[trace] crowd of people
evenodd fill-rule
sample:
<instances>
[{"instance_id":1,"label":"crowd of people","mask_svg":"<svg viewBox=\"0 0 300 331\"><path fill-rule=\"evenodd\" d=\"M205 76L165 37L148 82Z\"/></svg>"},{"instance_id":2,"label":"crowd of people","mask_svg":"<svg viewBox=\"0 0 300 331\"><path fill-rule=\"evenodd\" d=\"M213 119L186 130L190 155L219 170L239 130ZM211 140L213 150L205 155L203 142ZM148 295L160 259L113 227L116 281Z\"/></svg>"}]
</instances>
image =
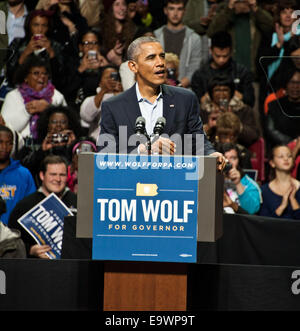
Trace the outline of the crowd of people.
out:
<instances>
[{"instance_id":1,"label":"crowd of people","mask_svg":"<svg viewBox=\"0 0 300 331\"><path fill-rule=\"evenodd\" d=\"M128 47L139 37L153 37L163 50L161 70L157 73L165 85L181 87L178 91L189 91L197 101L204 130L212 150L222 153L230 165L224 172L225 181L223 206L226 213L243 213L285 218L300 219L300 112L300 29L295 11L300 9L300 2L295 0L134 0L5 0L0 5L6 17L5 33L0 34L1 99L0 126L0 162L1 196L6 203L6 209L0 220L14 231L18 228L24 241L27 255L45 258L49 247L37 247L17 223L18 218L49 194L55 192L68 207L76 208L78 157L81 150L95 152L100 131L116 125L113 109L108 117L108 106L102 108L102 103L118 95L123 96L113 104L118 108L126 96L131 98L135 83L144 79L132 50L129 57ZM263 157L265 178L259 176L260 169L253 169L251 148L260 138L263 142L266 153ZM146 101L152 106L160 107L159 98ZM182 100L187 100L190 95L182 93Z\"/></svg>"}]
</instances>

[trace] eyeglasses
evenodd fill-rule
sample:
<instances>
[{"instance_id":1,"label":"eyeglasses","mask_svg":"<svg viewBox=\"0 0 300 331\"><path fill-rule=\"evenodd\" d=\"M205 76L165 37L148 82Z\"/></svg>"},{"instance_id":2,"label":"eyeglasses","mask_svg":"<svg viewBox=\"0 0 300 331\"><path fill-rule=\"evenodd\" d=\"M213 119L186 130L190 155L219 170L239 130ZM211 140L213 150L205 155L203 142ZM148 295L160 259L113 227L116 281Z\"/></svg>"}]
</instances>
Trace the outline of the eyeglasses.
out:
<instances>
[{"instance_id":1,"label":"eyeglasses","mask_svg":"<svg viewBox=\"0 0 300 331\"><path fill-rule=\"evenodd\" d=\"M48 76L48 73L46 72L34 71L30 71L32 72L28 72L34 76L38 77L39 76Z\"/></svg>"},{"instance_id":2,"label":"eyeglasses","mask_svg":"<svg viewBox=\"0 0 300 331\"><path fill-rule=\"evenodd\" d=\"M98 45L98 41L84 41L83 40L82 45L86 46L89 45Z\"/></svg>"},{"instance_id":3,"label":"eyeglasses","mask_svg":"<svg viewBox=\"0 0 300 331\"><path fill-rule=\"evenodd\" d=\"M63 125L67 125L68 123L68 121L66 120L51 120L50 119L49 124L56 125L58 124Z\"/></svg>"}]
</instances>

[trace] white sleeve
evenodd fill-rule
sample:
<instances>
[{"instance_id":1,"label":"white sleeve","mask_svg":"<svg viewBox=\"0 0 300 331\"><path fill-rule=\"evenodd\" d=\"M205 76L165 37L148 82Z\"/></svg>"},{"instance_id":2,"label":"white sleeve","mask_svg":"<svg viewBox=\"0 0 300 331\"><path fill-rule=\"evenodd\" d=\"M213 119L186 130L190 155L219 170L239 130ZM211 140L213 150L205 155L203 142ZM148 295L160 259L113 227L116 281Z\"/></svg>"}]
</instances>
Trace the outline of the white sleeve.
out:
<instances>
[{"instance_id":1,"label":"white sleeve","mask_svg":"<svg viewBox=\"0 0 300 331\"><path fill-rule=\"evenodd\" d=\"M27 111L22 97L18 90L14 89L7 94L4 101L1 111L2 116L5 122L10 125L13 130L20 132L22 132L29 122L31 115Z\"/></svg>"},{"instance_id":2,"label":"white sleeve","mask_svg":"<svg viewBox=\"0 0 300 331\"><path fill-rule=\"evenodd\" d=\"M95 96L91 96L86 98L85 99L82 103L80 109L80 118L84 121L91 124L96 117L101 111L101 102L99 108L96 107L94 100Z\"/></svg>"}]
</instances>

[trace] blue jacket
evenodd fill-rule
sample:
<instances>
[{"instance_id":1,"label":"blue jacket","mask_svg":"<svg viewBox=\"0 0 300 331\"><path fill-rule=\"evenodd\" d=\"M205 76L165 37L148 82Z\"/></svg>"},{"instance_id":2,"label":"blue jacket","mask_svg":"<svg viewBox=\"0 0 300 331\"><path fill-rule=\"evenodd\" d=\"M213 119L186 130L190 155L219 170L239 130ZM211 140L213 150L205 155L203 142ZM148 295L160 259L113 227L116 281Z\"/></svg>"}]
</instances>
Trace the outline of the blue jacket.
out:
<instances>
[{"instance_id":1,"label":"blue jacket","mask_svg":"<svg viewBox=\"0 0 300 331\"><path fill-rule=\"evenodd\" d=\"M18 202L28 195L36 191L36 187L32 176L29 170L21 165L20 162L11 158L9 166L8 166L0 172L0 193L2 197L6 203L6 212L0 216L1 221L5 224L9 223L8 222L9 216L11 212L17 203Z\"/></svg>"},{"instance_id":2,"label":"blue jacket","mask_svg":"<svg viewBox=\"0 0 300 331\"><path fill-rule=\"evenodd\" d=\"M244 194L238 195L240 204L240 206L250 214L254 214L258 212L260 208L260 205L262 201L262 197L261 190L258 184L252 179L247 175L244 175L241 180L241 184L245 186L246 187L243 193Z\"/></svg>"}]
</instances>

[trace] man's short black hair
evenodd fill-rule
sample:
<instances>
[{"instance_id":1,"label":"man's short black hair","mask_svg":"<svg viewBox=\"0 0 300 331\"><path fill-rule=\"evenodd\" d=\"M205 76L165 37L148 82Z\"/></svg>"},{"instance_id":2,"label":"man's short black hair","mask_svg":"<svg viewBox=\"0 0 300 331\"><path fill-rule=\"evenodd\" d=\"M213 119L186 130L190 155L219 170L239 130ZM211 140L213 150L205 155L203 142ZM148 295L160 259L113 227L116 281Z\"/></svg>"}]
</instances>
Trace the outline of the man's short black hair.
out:
<instances>
[{"instance_id":1,"label":"man's short black hair","mask_svg":"<svg viewBox=\"0 0 300 331\"><path fill-rule=\"evenodd\" d=\"M6 126L2 125L0 125L0 132L6 132L10 134L12 140L12 142L14 138L12 130Z\"/></svg>"},{"instance_id":2,"label":"man's short black hair","mask_svg":"<svg viewBox=\"0 0 300 331\"><path fill-rule=\"evenodd\" d=\"M232 49L232 39L230 34L226 31L222 31L215 33L211 38L211 48L212 48L216 47L221 49L228 48Z\"/></svg>"}]
</instances>

